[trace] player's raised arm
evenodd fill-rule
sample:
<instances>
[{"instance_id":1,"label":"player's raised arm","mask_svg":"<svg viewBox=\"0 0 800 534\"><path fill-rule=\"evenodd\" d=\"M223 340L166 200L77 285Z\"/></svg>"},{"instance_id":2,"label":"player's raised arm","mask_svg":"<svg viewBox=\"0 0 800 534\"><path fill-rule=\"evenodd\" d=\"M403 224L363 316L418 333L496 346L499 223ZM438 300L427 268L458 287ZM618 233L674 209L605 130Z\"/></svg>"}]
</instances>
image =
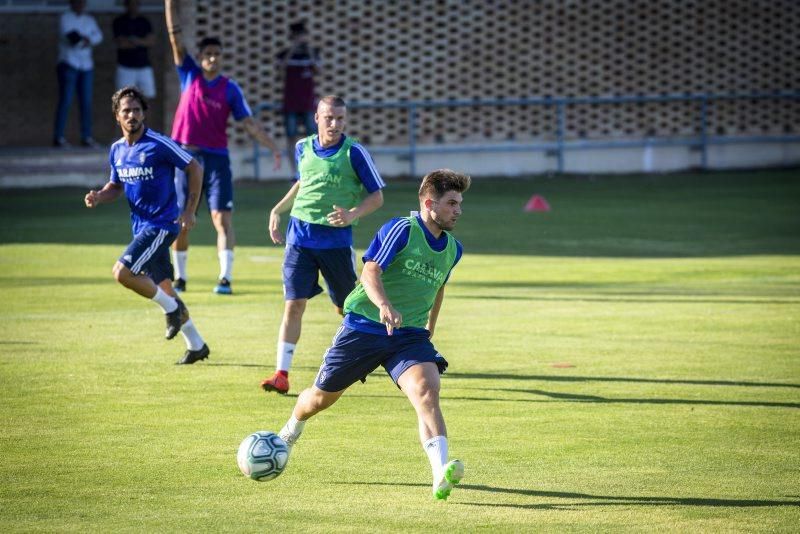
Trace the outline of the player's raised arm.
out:
<instances>
[{"instance_id":1,"label":"player's raised arm","mask_svg":"<svg viewBox=\"0 0 800 534\"><path fill-rule=\"evenodd\" d=\"M186 50L184 45L178 10L178 6L179 0L165 0L165 8L166 24L173 53L174 64L178 66L182 65L186 54Z\"/></svg>"},{"instance_id":2,"label":"player's raised arm","mask_svg":"<svg viewBox=\"0 0 800 534\"><path fill-rule=\"evenodd\" d=\"M383 271L379 264L373 261L367 261L364 266L361 276L361 283L369 299L379 309L380 320L386 327L388 335L393 335L393 328L401 328L403 320L402 314L395 309L389 300L384 288L382 281L382 277Z\"/></svg>"}]
</instances>

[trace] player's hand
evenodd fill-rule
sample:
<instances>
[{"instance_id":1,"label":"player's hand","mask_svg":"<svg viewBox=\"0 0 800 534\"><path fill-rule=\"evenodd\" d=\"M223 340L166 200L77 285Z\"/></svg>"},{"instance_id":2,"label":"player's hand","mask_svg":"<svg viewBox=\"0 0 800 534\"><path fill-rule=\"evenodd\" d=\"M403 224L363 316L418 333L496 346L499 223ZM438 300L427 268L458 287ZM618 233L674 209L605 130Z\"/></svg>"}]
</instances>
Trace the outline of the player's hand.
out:
<instances>
[{"instance_id":1,"label":"player's hand","mask_svg":"<svg viewBox=\"0 0 800 534\"><path fill-rule=\"evenodd\" d=\"M276 170L280 169L282 161L282 157L280 152L278 151L273 151L273 157L274 161L273 170Z\"/></svg>"},{"instance_id":2,"label":"player's hand","mask_svg":"<svg viewBox=\"0 0 800 534\"><path fill-rule=\"evenodd\" d=\"M191 211L184 211L180 216L177 221L181 227L182 230L191 230L195 226L196 222L196 218L195 214Z\"/></svg>"},{"instance_id":3,"label":"player's hand","mask_svg":"<svg viewBox=\"0 0 800 534\"><path fill-rule=\"evenodd\" d=\"M334 211L326 215L327 221L332 225L338 227L344 227L350 225L356 217L352 212L345 208L334 205Z\"/></svg>"},{"instance_id":4,"label":"player's hand","mask_svg":"<svg viewBox=\"0 0 800 534\"><path fill-rule=\"evenodd\" d=\"M268 226L269 234L271 239L274 244L283 244L284 240L283 236L279 228L281 218L279 214L270 211Z\"/></svg>"},{"instance_id":5,"label":"player's hand","mask_svg":"<svg viewBox=\"0 0 800 534\"><path fill-rule=\"evenodd\" d=\"M387 303L380 306L379 308L380 320L386 327L388 335L393 335L394 328L401 328L403 319L402 316L392 305Z\"/></svg>"},{"instance_id":6,"label":"player's hand","mask_svg":"<svg viewBox=\"0 0 800 534\"><path fill-rule=\"evenodd\" d=\"M98 194L96 190L90 190L85 196L84 201L87 208L92 208L96 207L99 203Z\"/></svg>"}]
</instances>

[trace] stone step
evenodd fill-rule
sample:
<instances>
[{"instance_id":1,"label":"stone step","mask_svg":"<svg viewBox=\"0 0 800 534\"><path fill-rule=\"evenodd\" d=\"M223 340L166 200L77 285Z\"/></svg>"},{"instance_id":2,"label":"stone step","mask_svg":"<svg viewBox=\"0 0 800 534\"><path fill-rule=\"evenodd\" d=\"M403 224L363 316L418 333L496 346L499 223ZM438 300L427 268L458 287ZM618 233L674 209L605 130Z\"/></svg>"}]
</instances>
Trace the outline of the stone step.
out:
<instances>
[{"instance_id":1,"label":"stone step","mask_svg":"<svg viewBox=\"0 0 800 534\"><path fill-rule=\"evenodd\" d=\"M107 179L109 170L108 157L108 149L104 147L95 149L77 147L73 148L7 148L0 150L0 188L76 186L80 185L91 186L104 183Z\"/></svg>"}]
</instances>

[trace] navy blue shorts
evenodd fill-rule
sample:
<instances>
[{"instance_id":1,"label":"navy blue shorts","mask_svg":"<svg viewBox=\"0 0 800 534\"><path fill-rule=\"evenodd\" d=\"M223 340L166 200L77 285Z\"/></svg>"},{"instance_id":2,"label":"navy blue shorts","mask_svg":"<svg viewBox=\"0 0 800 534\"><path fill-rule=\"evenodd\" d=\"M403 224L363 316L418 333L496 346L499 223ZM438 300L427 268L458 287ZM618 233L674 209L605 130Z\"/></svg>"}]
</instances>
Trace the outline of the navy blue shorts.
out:
<instances>
[{"instance_id":1,"label":"navy blue shorts","mask_svg":"<svg viewBox=\"0 0 800 534\"><path fill-rule=\"evenodd\" d=\"M210 210L217 211L233 211L233 182L229 155L218 154L202 151L201 152L190 152L203 168L203 179L202 190L205 195L207 204ZM176 168L175 177L175 183L179 207L183 211L188 190L188 180L184 171Z\"/></svg>"},{"instance_id":2,"label":"navy blue shorts","mask_svg":"<svg viewBox=\"0 0 800 534\"><path fill-rule=\"evenodd\" d=\"M384 368L396 384L403 372L414 365L429 362L438 364L443 360L431 343L428 332L410 333L402 335L389 336L366 333L341 326L334 337L331 346L324 355L322 364L315 380L316 387L326 392L336 392L345 389L357 381L364 379L380 365Z\"/></svg>"},{"instance_id":3,"label":"navy blue shorts","mask_svg":"<svg viewBox=\"0 0 800 534\"><path fill-rule=\"evenodd\" d=\"M174 272L170 257L170 246L179 234L165 230L148 226L135 235L133 240L127 247L118 261L127 267L134 275L144 274L150 277L157 285L164 280L172 280Z\"/></svg>"},{"instance_id":4,"label":"navy blue shorts","mask_svg":"<svg viewBox=\"0 0 800 534\"><path fill-rule=\"evenodd\" d=\"M284 112L284 124L287 137L292 138L296 137L298 132L298 119L304 124L305 136L310 136L317 133L316 125L314 121L314 111L309 111L307 112Z\"/></svg>"},{"instance_id":5,"label":"navy blue shorts","mask_svg":"<svg viewBox=\"0 0 800 534\"><path fill-rule=\"evenodd\" d=\"M284 300L309 299L321 293L322 289L319 284L319 274L321 273L325 280L331 301L338 307L343 307L345 299L354 288L357 280L354 250L350 247L327 249L314 249L292 245L286 245L283 267Z\"/></svg>"}]
</instances>

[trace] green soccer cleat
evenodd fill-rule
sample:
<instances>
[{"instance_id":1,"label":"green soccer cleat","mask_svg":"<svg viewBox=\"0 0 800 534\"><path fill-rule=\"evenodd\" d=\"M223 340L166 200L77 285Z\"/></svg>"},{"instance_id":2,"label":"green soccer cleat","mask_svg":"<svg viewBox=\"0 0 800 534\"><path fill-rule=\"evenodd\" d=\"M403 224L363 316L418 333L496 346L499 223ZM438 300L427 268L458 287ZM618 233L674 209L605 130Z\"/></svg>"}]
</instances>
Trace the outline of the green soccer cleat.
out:
<instances>
[{"instance_id":1,"label":"green soccer cleat","mask_svg":"<svg viewBox=\"0 0 800 534\"><path fill-rule=\"evenodd\" d=\"M464 464L458 459L449 461L443 468L442 473L439 479L433 486L433 494L435 499L440 500L446 500L449 496L454 486L460 482L464 475Z\"/></svg>"}]
</instances>

